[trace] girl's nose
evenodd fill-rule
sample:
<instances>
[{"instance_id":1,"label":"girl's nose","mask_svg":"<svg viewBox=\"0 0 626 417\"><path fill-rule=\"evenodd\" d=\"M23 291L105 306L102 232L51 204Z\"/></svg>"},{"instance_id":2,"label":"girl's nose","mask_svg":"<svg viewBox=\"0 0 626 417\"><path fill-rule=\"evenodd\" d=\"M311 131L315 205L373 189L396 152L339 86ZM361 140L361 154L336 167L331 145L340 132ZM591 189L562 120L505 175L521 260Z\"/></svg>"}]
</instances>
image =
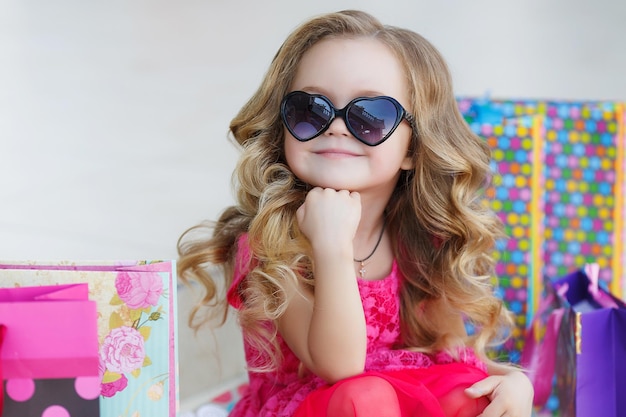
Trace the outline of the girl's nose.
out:
<instances>
[{"instance_id":1,"label":"girl's nose","mask_svg":"<svg viewBox=\"0 0 626 417\"><path fill-rule=\"evenodd\" d=\"M335 117L329 126L325 133L325 134L329 135L346 136L351 136L351 134L347 127L345 120L341 117Z\"/></svg>"}]
</instances>

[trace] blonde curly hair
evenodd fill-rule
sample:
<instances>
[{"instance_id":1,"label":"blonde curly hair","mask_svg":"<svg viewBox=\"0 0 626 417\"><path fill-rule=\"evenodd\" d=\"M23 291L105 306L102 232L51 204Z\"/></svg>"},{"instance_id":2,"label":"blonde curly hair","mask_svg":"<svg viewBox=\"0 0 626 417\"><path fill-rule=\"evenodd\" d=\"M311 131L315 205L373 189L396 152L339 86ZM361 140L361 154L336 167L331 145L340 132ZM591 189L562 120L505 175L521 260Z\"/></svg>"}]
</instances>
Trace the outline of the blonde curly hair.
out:
<instances>
[{"instance_id":1,"label":"blonde curly hair","mask_svg":"<svg viewBox=\"0 0 626 417\"><path fill-rule=\"evenodd\" d=\"M238 238L246 232L254 262L241 289L243 304L237 314L246 338L266 358L257 369L273 369L280 359L275 326L268 326L284 312L286 306L285 287L299 280L314 289L309 244L298 228L295 213L304 200L309 187L293 175L286 163L284 152L284 129L279 115L280 101L288 93L301 57L317 42L332 37L370 37L382 42L395 54L405 71L409 93L409 112L416 117L409 151L413 164L413 170L403 171L386 209L388 227L402 278L400 290L402 345L429 352L450 348L447 330L437 325L422 303L439 299L438 314L460 314L477 328L473 336L463 341L485 359L487 346L498 339L512 324L510 313L493 293L494 261L492 256L496 240L504 236L498 219L483 203L482 191L490 179L490 152L483 140L473 134L459 113L448 68L442 56L425 38L411 31L383 24L365 12L348 10L319 16L304 23L289 36L277 52L259 88L231 122L230 131L241 148L241 156L233 177L238 205L227 208L216 223L208 226L214 231L208 239L194 238L194 227L182 235L179 244L179 276L186 281L196 279L206 288L204 297L189 321L194 327L202 324L197 319L200 307L207 307L225 321L229 306L222 290L232 285ZM211 264L220 266L224 274L222 283L217 284L221 276L210 269Z\"/></svg>"}]
</instances>

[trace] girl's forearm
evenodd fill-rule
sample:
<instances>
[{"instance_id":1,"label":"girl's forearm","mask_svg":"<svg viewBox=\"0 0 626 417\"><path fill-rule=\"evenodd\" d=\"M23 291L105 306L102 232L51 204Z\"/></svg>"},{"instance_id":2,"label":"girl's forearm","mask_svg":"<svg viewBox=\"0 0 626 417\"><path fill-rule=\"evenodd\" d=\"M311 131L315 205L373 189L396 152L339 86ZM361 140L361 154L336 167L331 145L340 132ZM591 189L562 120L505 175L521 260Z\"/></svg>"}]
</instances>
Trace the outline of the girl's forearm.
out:
<instances>
[{"instance_id":1,"label":"girl's forearm","mask_svg":"<svg viewBox=\"0 0 626 417\"><path fill-rule=\"evenodd\" d=\"M351 253L343 253L331 250L315 257L315 289L313 313L309 330L308 344L311 358L314 363L318 375L331 383L362 372L364 368L367 345L366 327L364 313L355 275Z\"/></svg>"}]
</instances>

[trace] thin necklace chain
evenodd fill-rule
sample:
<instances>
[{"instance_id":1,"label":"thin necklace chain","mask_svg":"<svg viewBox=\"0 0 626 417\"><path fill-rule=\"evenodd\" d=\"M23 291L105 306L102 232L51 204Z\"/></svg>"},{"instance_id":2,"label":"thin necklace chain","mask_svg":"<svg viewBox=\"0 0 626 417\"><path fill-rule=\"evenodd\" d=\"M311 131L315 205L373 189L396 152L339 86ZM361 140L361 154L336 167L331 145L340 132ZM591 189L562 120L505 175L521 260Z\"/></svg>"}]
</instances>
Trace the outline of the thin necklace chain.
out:
<instances>
[{"instance_id":1,"label":"thin necklace chain","mask_svg":"<svg viewBox=\"0 0 626 417\"><path fill-rule=\"evenodd\" d=\"M383 219L383 223L380 234L376 243L373 249L369 255L362 259L359 259L353 258L354 263L355 262L360 263L360 267L359 272L361 278L365 278L364 277L366 271L365 266L365 262L371 258L374 254L379 246L380 242L381 243L385 228L386 223L386 219Z\"/></svg>"}]
</instances>

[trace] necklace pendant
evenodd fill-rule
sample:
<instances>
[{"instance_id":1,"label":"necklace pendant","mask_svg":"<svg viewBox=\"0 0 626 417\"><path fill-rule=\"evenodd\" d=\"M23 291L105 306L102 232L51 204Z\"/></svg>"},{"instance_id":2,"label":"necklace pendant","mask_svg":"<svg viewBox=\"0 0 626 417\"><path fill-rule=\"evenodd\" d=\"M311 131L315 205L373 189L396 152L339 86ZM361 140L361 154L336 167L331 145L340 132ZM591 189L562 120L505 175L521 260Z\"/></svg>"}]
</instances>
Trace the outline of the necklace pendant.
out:
<instances>
[{"instance_id":1,"label":"necklace pendant","mask_svg":"<svg viewBox=\"0 0 626 417\"><path fill-rule=\"evenodd\" d=\"M359 273L361 278L364 278L365 276L366 271L365 266L363 262L361 262L360 269L359 268Z\"/></svg>"},{"instance_id":2,"label":"necklace pendant","mask_svg":"<svg viewBox=\"0 0 626 417\"><path fill-rule=\"evenodd\" d=\"M383 218L383 222L380 234L372 252L369 255L362 259L359 259L353 258L353 261L356 262L360 263L360 268L358 272L359 272L360 278L364 278L365 276L366 271L365 266L365 262L367 261L373 256L380 244L384 233L385 228L386 220L387 219Z\"/></svg>"}]
</instances>

